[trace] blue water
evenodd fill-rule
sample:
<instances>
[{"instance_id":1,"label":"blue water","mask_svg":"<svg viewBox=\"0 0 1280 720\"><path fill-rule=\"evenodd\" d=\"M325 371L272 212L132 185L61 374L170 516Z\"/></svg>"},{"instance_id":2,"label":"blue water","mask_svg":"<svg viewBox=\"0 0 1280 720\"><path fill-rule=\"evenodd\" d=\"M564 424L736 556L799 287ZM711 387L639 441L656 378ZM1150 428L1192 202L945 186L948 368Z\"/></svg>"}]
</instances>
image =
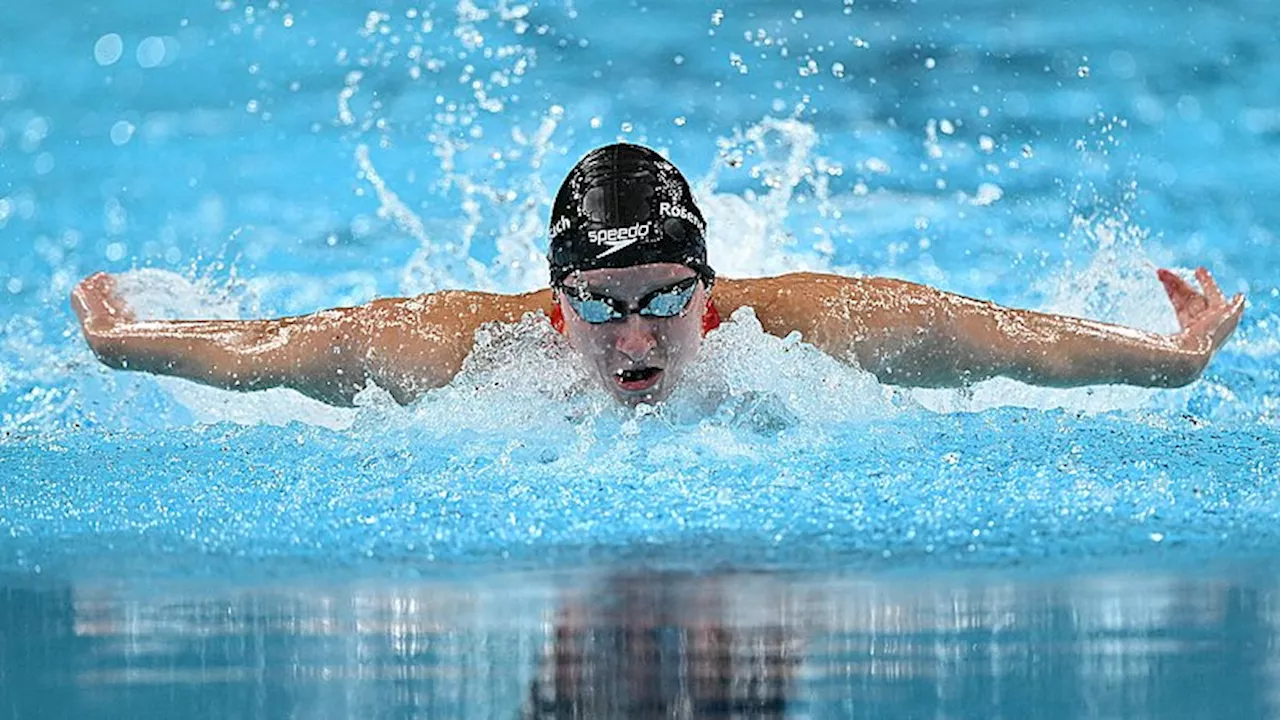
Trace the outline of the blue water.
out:
<instances>
[{"instance_id":1,"label":"blue water","mask_svg":"<svg viewBox=\"0 0 1280 720\"><path fill-rule=\"evenodd\" d=\"M540 703L550 716L945 717L1100 716L1258 717L1280 713L1276 666L1280 497L1280 205L1280 5L1086 2L488 3L145 4L115 0L84 7L59 2L6 7L0 54L0 717L514 717ZM289 314L451 286L520 292L545 283L544 228L551 193L587 149L619 138L661 147L689 174L710 225L711 264L738 277L805 269L898 276L968 295L1168 332L1177 328L1153 268L1209 266L1226 292L1248 294L1241 328L1196 384L1173 392L1114 387L1049 391L996 380L963 391L890 389L802 344L766 336L747 312L711 336L692 383L656 412L623 410L588 385L546 327L535 320L486 335L458 381L403 410L372 389L354 410L330 409L285 391L241 395L99 367L81 340L65 298L81 276L111 270L144 317L248 317Z\"/></svg>"}]
</instances>

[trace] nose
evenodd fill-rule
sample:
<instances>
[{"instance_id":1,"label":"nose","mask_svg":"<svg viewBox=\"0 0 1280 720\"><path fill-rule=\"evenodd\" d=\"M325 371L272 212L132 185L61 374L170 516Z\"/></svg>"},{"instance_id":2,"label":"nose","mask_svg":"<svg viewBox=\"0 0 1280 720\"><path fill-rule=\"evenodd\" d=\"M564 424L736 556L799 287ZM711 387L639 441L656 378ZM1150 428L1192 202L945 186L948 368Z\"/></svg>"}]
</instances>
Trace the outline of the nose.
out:
<instances>
[{"instance_id":1,"label":"nose","mask_svg":"<svg viewBox=\"0 0 1280 720\"><path fill-rule=\"evenodd\" d=\"M657 344L657 338L649 323L643 320L636 313L627 317L617 335L615 343L616 349L634 361L642 360L650 353Z\"/></svg>"}]
</instances>

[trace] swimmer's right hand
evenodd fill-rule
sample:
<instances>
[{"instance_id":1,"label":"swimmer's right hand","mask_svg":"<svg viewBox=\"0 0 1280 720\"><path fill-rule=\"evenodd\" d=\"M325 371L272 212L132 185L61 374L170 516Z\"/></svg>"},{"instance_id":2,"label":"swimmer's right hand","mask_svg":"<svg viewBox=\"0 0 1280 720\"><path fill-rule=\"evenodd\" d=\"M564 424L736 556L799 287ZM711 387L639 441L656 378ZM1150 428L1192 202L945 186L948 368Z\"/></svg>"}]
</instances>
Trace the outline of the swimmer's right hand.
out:
<instances>
[{"instance_id":1,"label":"swimmer's right hand","mask_svg":"<svg viewBox=\"0 0 1280 720\"><path fill-rule=\"evenodd\" d=\"M102 272L90 276L81 281L71 293L71 304L79 320L84 337L96 356L103 362L114 367L119 366L120 358L114 340L118 330L136 320L132 310L116 291L115 278Z\"/></svg>"}]
</instances>

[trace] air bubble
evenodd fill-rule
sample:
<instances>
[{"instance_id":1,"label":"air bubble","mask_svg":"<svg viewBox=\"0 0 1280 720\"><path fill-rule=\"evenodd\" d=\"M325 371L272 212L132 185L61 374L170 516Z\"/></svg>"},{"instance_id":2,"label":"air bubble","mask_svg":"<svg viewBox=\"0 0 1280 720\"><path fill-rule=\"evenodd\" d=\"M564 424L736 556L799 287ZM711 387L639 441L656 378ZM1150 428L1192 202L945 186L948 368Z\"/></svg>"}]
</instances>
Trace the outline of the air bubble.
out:
<instances>
[{"instance_id":1,"label":"air bubble","mask_svg":"<svg viewBox=\"0 0 1280 720\"><path fill-rule=\"evenodd\" d=\"M100 37L95 43L94 52L95 61L101 66L110 66L119 61L123 53L123 42L120 34L110 33Z\"/></svg>"},{"instance_id":2,"label":"air bubble","mask_svg":"<svg viewBox=\"0 0 1280 720\"><path fill-rule=\"evenodd\" d=\"M109 134L112 143L117 146L121 146L129 142L135 133L136 127L131 123L124 120L120 120L113 124Z\"/></svg>"},{"instance_id":3,"label":"air bubble","mask_svg":"<svg viewBox=\"0 0 1280 720\"><path fill-rule=\"evenodd\" d=\"M142 68L149 69L158 67L166 62L166 45L162 38L154 36L148 36L138 46L136 52L136 60Z\"/></svg>"}]
</instances>

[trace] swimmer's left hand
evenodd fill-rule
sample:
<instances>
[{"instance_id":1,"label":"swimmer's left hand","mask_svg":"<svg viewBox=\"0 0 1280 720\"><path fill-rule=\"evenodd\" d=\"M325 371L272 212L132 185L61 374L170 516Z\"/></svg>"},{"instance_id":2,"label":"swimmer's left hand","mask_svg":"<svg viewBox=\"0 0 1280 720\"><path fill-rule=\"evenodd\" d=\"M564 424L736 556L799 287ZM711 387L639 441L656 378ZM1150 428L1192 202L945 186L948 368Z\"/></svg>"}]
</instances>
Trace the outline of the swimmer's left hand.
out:
<instances>
[{"instance_id":1,"label":"swimmer's left hand","mask_svg":"<svg viewBox=\"0 0 1280 720\"><path fill-rule=\"evenodd\" d=\"M1244 294L1238 294L1228 300L1219 288L1207 269L1199 267L1194 274L1204 292L1199 292L1171 271L1160 268L1157 273L1175 310L1181 331L1172 336L1180 348L1197 359L1200 371L1235 330L1242 316L1245 302Z\"/></svg>"}]
</instances>

